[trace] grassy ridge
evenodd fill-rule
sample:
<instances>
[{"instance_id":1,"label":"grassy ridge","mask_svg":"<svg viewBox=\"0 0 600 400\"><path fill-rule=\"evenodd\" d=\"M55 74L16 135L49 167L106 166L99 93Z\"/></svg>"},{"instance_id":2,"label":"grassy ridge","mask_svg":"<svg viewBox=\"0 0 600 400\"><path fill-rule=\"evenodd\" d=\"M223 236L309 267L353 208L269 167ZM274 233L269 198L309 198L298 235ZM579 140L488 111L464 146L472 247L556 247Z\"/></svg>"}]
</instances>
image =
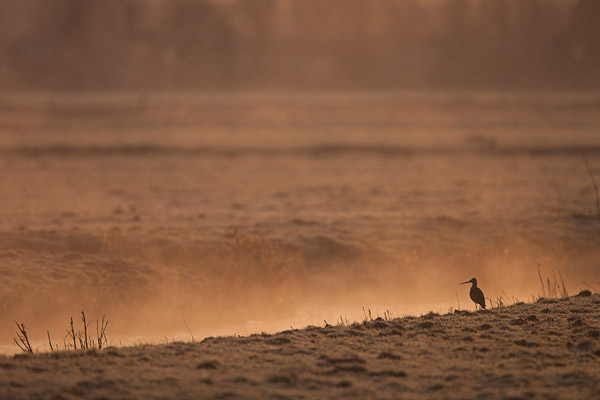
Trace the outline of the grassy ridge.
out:
<instances>
[{"instance_id":1,"label":"grassy ridge","mask_svg":"<svg viewBox=\"0 0 600 400\"><path fill-rule=\"evenodd\" d=\"M542 299L530 304L523 303L475 312L457 311L443 315L432 313L419 317L365 319L362 323L315 326L270 334L209 338L196 342L155 345L72 352L60 352L0 358L0 397L16 399L27 398L299 398L444 398L598 398L600 394L600 295L585 291L576 296L559 299Z\"/></svg>"}]
</instances>

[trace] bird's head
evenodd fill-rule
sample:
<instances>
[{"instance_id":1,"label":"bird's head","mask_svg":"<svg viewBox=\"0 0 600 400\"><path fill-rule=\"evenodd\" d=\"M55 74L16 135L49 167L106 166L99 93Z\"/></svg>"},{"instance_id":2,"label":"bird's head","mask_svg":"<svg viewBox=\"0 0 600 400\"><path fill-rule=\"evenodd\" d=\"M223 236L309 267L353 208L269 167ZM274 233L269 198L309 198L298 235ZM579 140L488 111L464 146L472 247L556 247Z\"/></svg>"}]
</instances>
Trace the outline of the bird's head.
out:
<instances>
[{"instance_id":1,"label":"bird's head","mask_svg":"<svg viewBox=\"0 0 600 400\"><path fill-rule=\"evenodd\" d=\"M475 285L477 285L477 280L476 278L472 278L471 280L461 283L461 284L465 284L472 283Z\"/></svg>"}]
</instances>

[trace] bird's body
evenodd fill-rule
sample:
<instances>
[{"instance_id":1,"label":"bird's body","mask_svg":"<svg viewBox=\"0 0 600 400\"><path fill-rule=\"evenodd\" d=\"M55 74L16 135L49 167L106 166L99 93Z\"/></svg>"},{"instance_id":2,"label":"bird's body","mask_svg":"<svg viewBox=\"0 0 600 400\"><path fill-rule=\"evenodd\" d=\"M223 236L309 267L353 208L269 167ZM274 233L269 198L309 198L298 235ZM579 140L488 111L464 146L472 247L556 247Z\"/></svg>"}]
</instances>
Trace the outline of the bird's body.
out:
<instances>
[{"instance_id":1,"label":"bird's body","mask_svg":"<svg viewBox=\"0 0 600 400\"><path fill-rule=\"evenodd\" d=\"M475 305L477 309L477 305L479 305L484 309L486 308L485 299L485 297L481 289L477 287L477 280L476 278L472 278L472 279L466 282L461 283L463 284L472 283L472 286L470 290L470 297L475 304Z\"/></svg>"}]
</instances>

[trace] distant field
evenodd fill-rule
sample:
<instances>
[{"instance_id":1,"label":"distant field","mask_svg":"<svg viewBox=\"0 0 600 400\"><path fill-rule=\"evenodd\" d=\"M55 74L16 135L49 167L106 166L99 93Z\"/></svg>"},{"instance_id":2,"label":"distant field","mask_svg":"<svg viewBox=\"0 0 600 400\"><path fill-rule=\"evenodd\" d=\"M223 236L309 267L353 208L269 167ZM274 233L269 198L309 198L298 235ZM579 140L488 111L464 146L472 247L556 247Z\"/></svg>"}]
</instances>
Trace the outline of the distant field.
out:
<instances>
[{"instance_id":1,"label":"distant field","mask_svg":"<svg viewBox=\"0 0 600 400\"><path fill-rule=\"evenodd\" d=\"M182 339L188 335L184 318L197 337L279 330L337 320L341 314L350 319L361 319L363 306L380 313L388 309L400 315L446 310L470 303L467 290L457 284L476 276L488 299L513 298L528 300L538 292L538 262L545 277L562 275L571 294L596 283L600 250L600 220L596 212L594 188L584 162L600 181L600 97L593 93L550 94L450 93L405 92L401 93L211 94L118 94L60 95L4 94L0 96L0 276L0 343L5 351L15 351L13 319L26 324L34 341L45 347L47 329L60 342L70 318L85 310L93 320L107 314L114 343L158 342L166 337Z\"/></svg>"}]
</instances>

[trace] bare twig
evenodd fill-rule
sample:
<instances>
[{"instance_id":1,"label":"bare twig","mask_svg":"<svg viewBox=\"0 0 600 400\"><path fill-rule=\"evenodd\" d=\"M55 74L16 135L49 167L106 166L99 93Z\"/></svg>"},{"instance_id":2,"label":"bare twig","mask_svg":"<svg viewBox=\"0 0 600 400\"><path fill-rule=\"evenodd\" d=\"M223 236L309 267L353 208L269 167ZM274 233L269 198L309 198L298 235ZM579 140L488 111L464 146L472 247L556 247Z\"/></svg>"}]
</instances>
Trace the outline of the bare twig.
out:
<instances>
[{"instance_id":1,"label":"bare twig","mask_svg":"<svg viewBox=\"0 0 600 400\"><path fill-rule=\"evenodd\" d=\"M26 330L24 324L19 324L18 322L14 321L17 326L18 330L16 333L19 340L15 339L14 340L14 341L20 349L24 352L29 354L33 354L33 351L28 338Z\"/></svg>"},{"instance_id":2,"label":"bare twig","mask_svg":"<svg viewBox=\"0 0 600 400\"><path fill-rule=\"evenodd\" d=\"M82 320L84 327L84 340L85 348L87 351L88 347L88 343L87 330L87 326L86 319L84 311L82 311Z\"/></svg>"},{"instance_id":3,"label":"bare twig","mask_svg":"<svg viewBox=\"0 0 600 400\"><path fill-rule=\"evenodd\" d=\"M104 345L107 345L106 330L106 329L108 325L108 320L105 321L105 314L101 317L103 318L99 326L99 322L97 319L97 339L98 349L101 350Z\"/></svg>"},{"instance_id":4,"label":"bare twig","mask_svg":"<svg viewBox=\"0 0 600 400\"><path fill-rule=\"evenodd\" d=\"M87 323L86 317L84 311L82 311L82 320L84 327L83 336L82 340L83 344L81 348L87 350L91 347L93 347L93 343L92 338L88 336L87 329L90 323ZM79 332L80 337L81 336L81 332Z\"/></svg>"},{"instance_id":5,"label":"bare twig","mask_svg":"<svg viewBox=\"0 0 600 400\"><path fill-rule=\"evenodd\" d=\"M69 337L72 339L73 343L73 350L77 350L76 339L77 336L74 330L73 319L71 316L70 323L70 330L67 330L67 336L65 337Z\"/></svg>"}]
</instances>

